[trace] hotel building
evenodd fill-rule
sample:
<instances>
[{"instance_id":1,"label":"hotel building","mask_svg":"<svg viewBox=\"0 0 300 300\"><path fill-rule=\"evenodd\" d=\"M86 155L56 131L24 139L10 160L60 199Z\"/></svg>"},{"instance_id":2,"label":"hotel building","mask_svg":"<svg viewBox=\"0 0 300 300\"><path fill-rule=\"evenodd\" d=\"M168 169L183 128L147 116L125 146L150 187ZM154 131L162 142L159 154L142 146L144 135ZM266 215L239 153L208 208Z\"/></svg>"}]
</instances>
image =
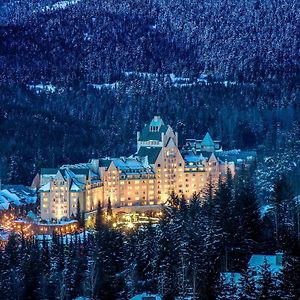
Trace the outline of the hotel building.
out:
<instances>
[{"instance_id":1,"label":"hotel building","mask_svg":"<svg viewBox=\"0 0 300 300\"><path fill-rule=\"evenodd\" d=\"M41 219L60 219L64 217L69 218L76 215L78 200L80 204L80 209L86 213L95 211L99 201L105 207L109 198L113 208L129 208L133 210L138 207L154 207L165 203L171 192L184 195L188 200L195 192L202 194L210 177L214 180L218 180L219 176L225 176L228 169L234 174L237 163L253 159L253 153L247 157L239 160L239 155L221 150L219 141L213 141L208 132L202 140L188 139L181 152L178 147L178 135L169 125L165 125L163 121L159 116L155 116L149 124L145 125L141 131L137 133L137 152L129 157L91 159L88 163L69 165L64 165L57 169L42 169L40 179Z\"/></svg>"}]
</instances>

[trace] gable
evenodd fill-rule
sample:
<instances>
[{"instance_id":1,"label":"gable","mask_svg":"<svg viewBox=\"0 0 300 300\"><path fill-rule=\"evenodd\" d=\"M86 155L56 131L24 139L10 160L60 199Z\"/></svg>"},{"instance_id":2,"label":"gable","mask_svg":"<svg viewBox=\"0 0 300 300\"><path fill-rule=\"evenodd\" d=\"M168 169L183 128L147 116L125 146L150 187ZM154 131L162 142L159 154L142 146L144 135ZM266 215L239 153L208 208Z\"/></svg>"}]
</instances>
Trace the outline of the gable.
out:
<instances>
[{"instance_id":1,"label":"gable","mask_svg":"<svg viewBox=\"0 0 300 300\"><path fill-rule=\"evenodd\" d=\"M210 132L207 132L204 138L201 143L201 146L204 147L214 147L215 145L209 133Z\"/></svg>"},{"instance_id":2,"label":"gable","mask_svg":"<svg viewBox=\"0 0 300 300\"><path fill-rule=\"evenodd\" d=\"M176 146L173 139L171 138L169 138L169 139L166 146L168 148L172 148L176 147Z\"/></svg>"}]
</instances>

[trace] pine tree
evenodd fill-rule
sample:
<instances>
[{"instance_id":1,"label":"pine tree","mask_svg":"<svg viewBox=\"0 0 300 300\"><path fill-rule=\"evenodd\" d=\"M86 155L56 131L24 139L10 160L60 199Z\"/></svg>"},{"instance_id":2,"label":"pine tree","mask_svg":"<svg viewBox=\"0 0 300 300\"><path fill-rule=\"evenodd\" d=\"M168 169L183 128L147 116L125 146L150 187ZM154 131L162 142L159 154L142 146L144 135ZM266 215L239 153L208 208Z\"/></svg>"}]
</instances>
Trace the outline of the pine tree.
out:
<instances>
[{"instance_id":1,"label":"pine tree","mask_svg":"<svg viewBox=\"0 0 300 300\"><path fill-rule=\"evenodd\" d=\"M221 277L220 277L217 289L217 295L216 299L219 300L226 300L231 299L229 300L239 299L238 293L238 289L237 285L235 281L234 274L232 274L229 279L224 276L226 275L221 275Z\"/></svg>"},{"instance_id":2,"label":"pine tree","mask_svg":"<svg viewBox=\"0 0 300 300\"><path fill-rule=\"evenodd\" d=\"M123 244L122 237L118 232L106 227L102 229L100 238L97 240L94 254L95 260L95 280L93 293L93 297L102 299L104 300L117 299L119 294L123 291L124 285L122 278L118 278L116 275L124 270L123 268L122 251Z\"/></svg>"},{"instance_id":3,"label":"pine tree","mask_svg":"<svg viewBox=\"0 0 300 300\"><path fill-rule=\"evenodd\" d=\"M157 285L155 273L155 266L154 259L156 254L157 248L157 244L155 232L153 225L150 223L143 227L143 230L139 230L134 236L131 243L134 243L134 251L135 271L136 289L140 292L146 291L150 291L155 292Z\"/></svg>"},{"instance_id":4,"label":"pine tree","mask_svg":"<svg viewBox=\"0 0 300 300\"><path fill-rule=\"evenodd\" d=\"M234 209L233 213L234 215L235 231L236 233L234 237L234 244L240 248L239 253L236 254L236 258L240 257L240 262L241 266L245 266L248 254L253 252L258 242L260 237L261 225L260 214L258 204L256 198L254 187L249 178L243 174L239 174L238 178L237 187L235 190Z\"/></svg>"},{"instance_id":5,"label":"pine tree","mask_svg":"<svg viewBox=\"0 0 300 300\"><path fill-rule=\"evenodd\" d=\"M276 180L274 186L274 190L273 195L272 202L274 206L274 216L275 230L274 234L277 248L281 248L285 242L283 236L287 230L286 224L284 222L285 216L287 212L287 203L292 200L292 195L290 187L286 176L282 175Z\"/></svg>"},{"instance_id":6,"label":"pine tree","mask_svg":"<svg viewBox=\"0 0 300 300\"><path fill-rule=\"evenodd\" d=\"M230 172L229 177L227 182L223 182L219 179L219 186L215 198L215 203L213 211L213 220L218 228L221 228L222 232L222 236L223 260L223 268L226 272L228 270L229 254L229 250L231 250L234 244L235 226L234 204L233 193L231 187L230 189L231 183Z\"/></svg>"},{"instance_id":7,"label":"pine tree","mask_svg":"<svg viewBox=\"0 0 300 300\"><path fill-rule=\"evenodd\" d=\"M48 241L46 239L45 235L43 235L42 245L41 254L41 261L43 272L47 274L49 272L50 266L50 254L49 250Z\"/></svg>"},{"instance_id":8,"label":"pine tree","mask_svg":"<svg viewBox=\"0 0 300 300\"><path fill-rule=\"evenodd\" d=\"M257 294L254 277L253 272L248 267L242 274L242 276L239 282L240 284L240 289L238 295L239 295L239 299L244 300L256 300L258 295Z\"/></svg>"},{"instance_id":9,"label":"pine tree","mask_svg":"<svg viewBox=\"0 0 300 300\"><path fill-rule=\"evenodd\" d=\"M156 260L156 265L158 276L158 289L159 293L163 296L163 299L173 299L178 292L177 280L177 275L179 264L179 258L177 252L177 244L173 232L170 228L166 220L162 220L159 227L160 231L158 237L158 250Z\"/></svg>"},{"instance_id":10,"label":"pine tree","mask_svg":"<svg viewBox=\"0 0 300 300\"><path fill-rule=\"evenodd\" d=\"M113 217L112 216L112 209L110 197L108 198L107 209L107 216Z\"/></svg>"},{"instance_id":11,"label":"pine tree","mask_svg":"<svg viewBox=\"0 0 300 300\"><path fill-rule=\"evenodd\" d=\"M259 272L259 278L258 282L259 286L259 299L271 299L273 295L275 289L274 280L270 269L270 265L266 259L265 257L263 265L262 264L261 269Z\"/></svg>"},{"instance_id":12,"label":"pine tree","mask_svg":"<svg viewBox=\"0 0 300 300\"><path fill-rule=\"evenodd\" d=\"M97 232L98 233L102 230L104 225L103 221L102 208L100 202L98 202L96 213L95 225L95 229Z\"/></svg>"},{"instance_id":13,"label":"pine tree","mask_svg":"<svg viewBox=\"0 0 300 300\"><path fill-rule=\"evenodd\" d=\"M39 247L36 241L33 239L27 244L26 251L22 258L20 262L21 271L23 276L22 275L23 288L22 295L23 299L36 299L40 293L40 288L41 284L40 283L42 271L41 257Z\"/></svg>"},{"instance_id":14,"label":"pine tree","mask_svg":"<svg viewBox=\"0 0 300 300\"><path fill-rule=\"evenodd\" d=\"M280 276L279 295L281 299L291 300L298 299L300 298L300 259L299 257L291 256L286 256L284 260L283 269L281 273L278 275Z\"/></svg>"},{"instance_id":15,"label":"pine tree","mask_svg":"<svg viewBox=\"0 0 300 300\"><path fill-rule=\"evenodd\" d=\"M82 214L80 205L80 201L78 197L77 199L76 212L76 220L77 220L80 227L82 227Z\"/></svg>"}]
</instances>

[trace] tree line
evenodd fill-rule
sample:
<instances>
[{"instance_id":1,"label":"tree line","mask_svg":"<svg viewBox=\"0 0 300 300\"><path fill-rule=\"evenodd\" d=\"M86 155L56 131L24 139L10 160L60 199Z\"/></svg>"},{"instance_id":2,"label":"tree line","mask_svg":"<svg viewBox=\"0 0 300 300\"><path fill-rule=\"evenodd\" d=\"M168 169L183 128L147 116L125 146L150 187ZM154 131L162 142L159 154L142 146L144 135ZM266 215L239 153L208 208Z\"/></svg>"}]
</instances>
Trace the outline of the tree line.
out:
<instances>
[{"instance_id":1,"label":"tree line","mask_svg":"<svg viewBox=\"0 0 300 300\"><path fill-rule=\"evenodd\" d=\"M5 249L1 250L0 262L1 276L0 284L1 294L7 299L73 299L78 296L84 296L96 299L128 299L135 295L146 291L161 294L164 299L172 299L176 296L192 295L196 299L230 299L284 299L297 299L299 295L300 260L299 253L300 242L296 224L299 220L299 215L291 205L292 199L287 188L287 183L283 177L277 181L271 201L273 208L265 217L261 215L252 182L245 170L238 177L232 178L230 173L226 181L219 180L217 187L212 181L207 185L205 202L196 194L188 201L183 197L172 194L158 224L150 224L144 225L135 230L129 228L126 232L113 229L110 223L104 219L103 209L98 205L94 233L86 231L80 235L74 235L66 241L66 237L54 234L50 243L45 237L39 242L33 238L28 240L11 235ZM247 263L252 253L272 254L277 250L284 251L284 266L278 278L280 284L275 284L267 262L261 270L261 278L258 285L253 283L254 278L251 270L247 270ZM242 272L241 285L238 290L234 282L225 285L219 272ZM284 203L289 203L288 209Z\"/></svg>"}]
</instances>

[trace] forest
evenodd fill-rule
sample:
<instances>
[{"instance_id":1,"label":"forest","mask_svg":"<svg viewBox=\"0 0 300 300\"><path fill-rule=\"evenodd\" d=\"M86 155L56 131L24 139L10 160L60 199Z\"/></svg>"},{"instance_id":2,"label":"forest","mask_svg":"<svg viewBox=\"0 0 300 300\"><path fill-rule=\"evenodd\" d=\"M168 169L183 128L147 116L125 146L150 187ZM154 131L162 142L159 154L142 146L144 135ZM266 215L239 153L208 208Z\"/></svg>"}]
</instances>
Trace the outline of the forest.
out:
<instances>
[{"instance_id":1,"label":"forest","mask_svg":"<svg viewBox=\"0 0 300 300\"><path fill-rule=\"evenodd\" d=\"M184 144L186 138L196 138L201 139L208 129L214 138L222 141L223 149L256 149L260 160L265 156L276 157L283 161L280 165L281 170L299 161L300 112L299 91L296 87L291 89L280 86L260 85L249 86L236 84L226 86L222 83L200 84L189 86L177 86L163 78L153 79L131 77L120 81L116 89L108 88L97 89L86 84L56 92L36 91L25 86L9 87L3 84L0 88L0 142L1 148L0 157L2 182L29 184L41 167L56 167L61 164L81 162L85 162L90 159L108 156L115 157L136 153L136 133L155 115L160 115L165 123L169 124L178 132L180 147Z\"/></svg>"},{"instance_id":2,"label":"forest","mask_svg":"<svg viewBox=\"0 0 300 300\"><path fill-rule=\"evenodd\" d=\"M285 156L287 162L299 162L299 154L295 150L300 136L299 91L299 0L250 0L184 1L146 0L142 1L86 0L59 1L55 0L24 0L20 1L2 0L0 6L0 147L0 172L3 182L29 184L41 167L55 167L64 163L82 162L95 157L129 155L134 154L136 132L155 115L159 115L179 133L181 146L186 138L200 138L208 129L214 138L222 139L224 148L257 149L260 156L273 155ZM180 81L174 82L175 75Z\"/></svg>"},{"instance_id":3,"label":"forest","mask_svg":"<svg viewBox=\"0 0 300 300\"><path fill-rule=\"evenodd\" d=\"M229 172L226 182L221 180L216 187L210 180L206 190L204 205L196 193L189 202L182 197L172 194L158 224L147 224L124 232L112 228L113 218L105 217L112 212L109 208L102 208L98 205L95 226L95 235L88 231L67 238L56 234L49 240L45 236L39 240L11 235L7 244L0 257L0 288L3 299L74 299L79 296L83 296L101 300L128 299L135 295L146 291L162 295L165 300L172 299L176 296L192 296L197 299L299 299L300 270L299 209L299 203L293 200L293 193L285 176L278 177L274 185L274 191L269 201L273 208L263 215L260 211L250 172L243 169L233 179ZM251 253L274 253L279 250L284 252L283 269L275 277L266 262L260 270L260 279L257 281L252 270L246 267ZM225 284L219 273L227 271L242 273L239 283Z\"/></svg>"},{"instance_id":4,"label":"forest","mask_svg":"<svg viewBox=\"0 0 300 300\"><path fill-rule=\"evenodd\" d=\"M295 85L299 79L299 0L217 0L213 1L183 0L168 1L164 0L123 1L105 0L66 1L44 0L24 0L20 1L2 0L0 12L0 37L1 41L0 56L0 80L8 84L23 83L50 83L62 86L69 86L81 81L92 83L112 82L119 79L123 71L135 71L165 74L169 73L196 78L202 73L211 74L220 78L243 82L287 82ZM63 2L70 5L58 6Z\"/></svg>"},{"instance_id":5,"label":"forest","mask_svg":"<svg viewBox=\"0 0 300 300\"><path fill-rule=\"evenodd\" d=\"M79 296L102 300L125 300L145 291L159 294L166 300L173 300L177 296L192 296L194 300L257 299L300 300L300 236L299 227L300 161L300 29L300 2L296 0L142 0L65 0L1 0L0 6L0 183L29 185L42 167L57 167L62 164L84 162L92 158L126 156L136 153L136 133L157 114L179 134L179 148L189 138L201 139L208 130L213 138L221 140L223 149L249 149L257 151L257 160L249 170L243 168L232 177L229 172L225 181L219 180L218 185L209 180L203 201L197 193L190 200L172 193L158 223L125 230L113 229L112 219L105 218L112 210L98 206L94 228L83 228L81 233L68 236L59 235L30 237L10 233L7 244L0 243L0 298L7 300L24 299L72 300ZM275 278L267 261L256 275L247 265L253 253L273 254L283 252L283 267ZM225 282L221 272L240 272L240 282Z\"/></svg>"}]
</instances>

